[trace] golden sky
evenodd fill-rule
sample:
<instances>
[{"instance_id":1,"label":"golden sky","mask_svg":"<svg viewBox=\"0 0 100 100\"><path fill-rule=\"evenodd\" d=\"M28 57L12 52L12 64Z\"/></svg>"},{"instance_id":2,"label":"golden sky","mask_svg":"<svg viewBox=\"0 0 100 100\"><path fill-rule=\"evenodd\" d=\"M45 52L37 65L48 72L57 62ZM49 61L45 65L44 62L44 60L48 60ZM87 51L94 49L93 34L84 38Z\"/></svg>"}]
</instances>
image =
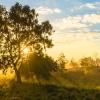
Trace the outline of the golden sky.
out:
<instances>
[{"instance_id":1,"label":"golden sky","mask_svg":"<svg viewBox=\"0 0 100 100\"><path fill-rule=\"evenodd\" d=\"M82 57L89 56L99 57L100 55L100 43L99 36L100 34L98 33L75 33L77 34L71 33L59 34L59 35L55 33L52 38L53 38L54 46L53 48L47 50L49 54L55 58L57 58L58 57L60 53L64 53L66 56L66 58L74 58L78 59Z\"/></svg>"}]
</instances>

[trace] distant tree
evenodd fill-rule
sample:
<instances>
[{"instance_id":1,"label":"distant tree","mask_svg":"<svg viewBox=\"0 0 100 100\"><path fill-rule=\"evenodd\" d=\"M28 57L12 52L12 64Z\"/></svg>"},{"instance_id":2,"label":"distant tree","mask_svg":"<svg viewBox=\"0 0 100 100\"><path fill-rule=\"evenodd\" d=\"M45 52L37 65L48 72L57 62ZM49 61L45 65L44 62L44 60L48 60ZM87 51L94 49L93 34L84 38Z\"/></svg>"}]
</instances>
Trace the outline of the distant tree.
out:
<instances>
[{"instance_id":1,"label":"distant tree","mask_svg":"<svg viewBox=\"0 0 100 100\"><path fill-rule=\"evenodd\" d=\"M53 28L49 22L50 21L44 21L46 22L39 23L38 19L38 15L35 11L35 9L30 9L30 7L26 5L24 6L18 3L17 2L14 6L13 5L9 11L8 11L4 8L1 5L0 10L0 36L2 36L2 44L0 52L1 56L0 58L1 66L1 67L5 69L9 67L12 67L14 70L17 78L17 82L20 83L21 83L20 68L20 66L23 60L23 50L26 48L31 48L29 49L33 52L37 44L38 45L42 48L43 51L45 49L54 46L52 45L52 41L49 37L52 33L53 32Z\"/></svg>"},{"instance_id":2,"label":"distant tree","mask_svg":"<svg viewBox=\"0 0 100 100\"><path fill-rule=\"evenodd\" d=\"M100 67L100 58L96 58L95 61L95 65L96 67Z\"/></svg>"},{"instance_id":3,"label":"distant tree","mask_svg":"<svg viewBox=\"0 0 100 100\"><path fill-rule=\"evenodd\" d=\"M67 61L64 54L62 53L61 53L57 60L57 62L60 70L61 68L61 70L65 69L65 64L66 66Z\"/></svg>"},{"instance_id":4,"label":"distant tree","mask_svg":"<svg viewBox=\"0 0 100 100\"><path fill-rule=\"evenodd\" d=\"M93 58L91 57L86 57L81 59L80 60L80 65L84 67L90 67L95 66L95 62Z\"/></svg>"}]
</instances>

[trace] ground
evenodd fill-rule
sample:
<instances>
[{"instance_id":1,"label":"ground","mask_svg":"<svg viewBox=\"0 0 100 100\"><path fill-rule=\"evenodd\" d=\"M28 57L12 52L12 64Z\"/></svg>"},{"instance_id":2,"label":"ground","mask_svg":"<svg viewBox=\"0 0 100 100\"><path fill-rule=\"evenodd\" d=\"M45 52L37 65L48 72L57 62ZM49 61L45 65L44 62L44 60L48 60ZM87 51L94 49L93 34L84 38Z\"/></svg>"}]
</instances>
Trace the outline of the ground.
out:
<instances>
[{"instance_id":1,"label":"ground","mask_svg":"<svg viewBox=\"0 0 100 100\"><path fill-rule=\"evenodd\" d=\"M100 100L100 92L99 90L89 89L85 89L71 88L67 88L59 86L53 85L47 85L31 84L23 83L22 85L14 84L10 87L2 90L1 88L0 93L0 100Z\"/></svg>"},{"instance_id":2,"label":"ground","mask_svg":"<svg viewBox=\"0 0 100 100\"><path fill-rule=\"evenodd\" d=\"M17 84L14 80L6 79L6 76L0 79L0 82L3 84L0 84L0 100L100 100L100 71L99 69L95 69L91 70L89 68L86 72L86 68L85 71L78 69L76 70L68 70L64 72L59 72L55 73L55 77L52 81L54 82L40 83L35 83L31 81L23 81L23 83L21 85ZM55 82L53 81L56 80Z\"/></svg>"}]
</instances>

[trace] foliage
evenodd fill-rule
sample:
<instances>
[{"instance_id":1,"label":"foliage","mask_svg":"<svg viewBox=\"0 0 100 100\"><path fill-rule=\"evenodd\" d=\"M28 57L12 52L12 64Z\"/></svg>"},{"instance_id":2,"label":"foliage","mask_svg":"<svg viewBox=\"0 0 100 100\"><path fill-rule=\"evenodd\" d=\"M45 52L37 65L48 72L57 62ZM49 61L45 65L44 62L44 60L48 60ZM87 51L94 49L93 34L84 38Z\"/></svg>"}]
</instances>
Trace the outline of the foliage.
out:
<instances>
[{"instance_id":1,"label":"foliage","mask_svg":"<svg viewBox=\"0 0 100 100\"><path fill-rule=\"evenodd\" d=\"M65 59L65 55L62 53L61 53L57 61L58 65L60 70L65 69L65 64L66 66L67 60Z\"/></svg>"},{"instance_id":2,"label":"foliage","mask_svg":"<svg viewBox=\"0 0 100 100\"><path fill-rule=\"evenodd\" d=\"M34 53L35 54L31 54L29 57L28 61L24 62L23 63L21 69L22 67L21 72L22 70L21 74L25 77L29 76L30 77L34 76L38 79L36 80L42 79L46 79L47 80L52 76L52 72L55 72L56 71L58 67L56 61L52 60L54 59L52 58L51 57L47 55ZM26 70L28 70L29 72L30 73L26 73ZM25 66L26 68L25 70Z\"/></svg>"},{"instance_id":3,"label":"foliage","mask_svg":"<svg viewBox=\"0 0 100 100\"><path fill-rule=\"evenodd\" d=\"M84 67L90 67L95 66L95 60L91 57L87 57L80 59L80 65Z\"/></svg>"},{"instance_id":4,"label":"foliage","mask_svg":"<svg viewBox=\"0 0 100 100\"><path fill-rule=\"evenodd\" d=\"M71 87L71 88L54 85L51 84L47 85L28 84L26 83L27 84L23 83L25 84L19 85L15 84L6 89L2 90L1 88L0 91L0 98L3 100L13 100L11 99L18 100L100 100L100 90L92 89L84 89Z\"/></svg>"},{"instance_id":5,"label":"foliage","mask_svg":"<svg viewBox=\"0 0 100 100\"><path fill-rule=\"evenodd\" d=\"M31 48L29 49L33 52L35 48L38 44L40 46L42 50L48 48L52 47L52 41L49 37L52 33L53 32L53 28L51 24L47 21L40 23L39 23L38 19L38 15L35 11L35 9L31 9L28 5L22 6L21 4L17 3L9 9L11 10L9 11L7 11L5 7L4 9L1 5L0 8L0 36L2 41L0 51L1 56L0 59L1 68L4 68L13 67L15 71L17 78L18 81L21 81L20 74L20 66L22 62L23 56L23 49L26 48Z\"/></svg>"}]
</instances>

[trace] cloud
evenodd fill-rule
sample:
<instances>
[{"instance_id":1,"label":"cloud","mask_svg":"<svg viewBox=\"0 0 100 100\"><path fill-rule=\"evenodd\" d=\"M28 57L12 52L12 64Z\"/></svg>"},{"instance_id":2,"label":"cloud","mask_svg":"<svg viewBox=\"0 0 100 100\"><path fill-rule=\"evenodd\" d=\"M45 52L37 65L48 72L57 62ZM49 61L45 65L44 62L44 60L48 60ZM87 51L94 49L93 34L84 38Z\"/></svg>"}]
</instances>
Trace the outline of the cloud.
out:
<instances>
[{"instance_id":1,"label":"cloud","mask_svg":"<svg viewBox=\"0 0 100 100\"><path fill-rule=\"evenodd\" d=\"M83 15L77 16L71 16L58 19L56 19L56 20L52 22L53 27L54 25L55 30L61 31L66 30L64 31L75 32L87 31L85 32L89 31L90 27L95 24L99 24L100 22L100 14L87 14L85 15L81 16Z\"/></svg>"},{"instance_id":2,"label":"cloud","mask_svg":"<svg viewBox=\"0 0 100 100\"><path fill-rule=\"evenodd\" d=\"M70 16L68 17L57 19L56 20L52 22L53 27L54 25L55 30L60 31L66 30L67 31L73 31L74 32L76 28L77 30L82 29L88 27L86 24L82 23L81 24L82 17L80 16L73 16L75 17Z\"/></svg>"},{"instance_id":3,"label":"cloud","mask_svg":"<svg viewBox=\"0 0 100 100\"><path fill-rule=\"evenodd\" d=\"M71 9L72 12L78 10L86 8L91 9L93 9L100 10L100 2L97 2L93 3L88 3L82 4L78 7L73 7L75 8Z\"/></svg>"},{"instance_id":4,"label":"cloud","mask_svg":"<svg viewBox=\"0 0 100 100\"><path fill-rule=\"evenodd\" d=\"M86 14L88 15L84 15L83 18L82 22L85 23L96 24L100 23L100 14Z\"/></svg>"},{"instance_id":5,"label":"cloud","mask_svg":"<svg viewBox=\"0 0 100 100\"><path fill-rule=\"evenodd\" d=\"M80 9L82 8L86 8L95 9L96 8L96 4L91 3L87 3L82 5L78 8Z\"/></svg>"},{"instance_id":6,"label":"cloud","mask_svg":"<svg viewBox=\"0 0 100 100\"><path fill-rule=\"evenodd\" d=\"M37 8L36 11L41 15L46 15L53 14L57 14L61 13L61 9L57 8L52 8L41 6Z\"/></svg>"}]
</instances>

